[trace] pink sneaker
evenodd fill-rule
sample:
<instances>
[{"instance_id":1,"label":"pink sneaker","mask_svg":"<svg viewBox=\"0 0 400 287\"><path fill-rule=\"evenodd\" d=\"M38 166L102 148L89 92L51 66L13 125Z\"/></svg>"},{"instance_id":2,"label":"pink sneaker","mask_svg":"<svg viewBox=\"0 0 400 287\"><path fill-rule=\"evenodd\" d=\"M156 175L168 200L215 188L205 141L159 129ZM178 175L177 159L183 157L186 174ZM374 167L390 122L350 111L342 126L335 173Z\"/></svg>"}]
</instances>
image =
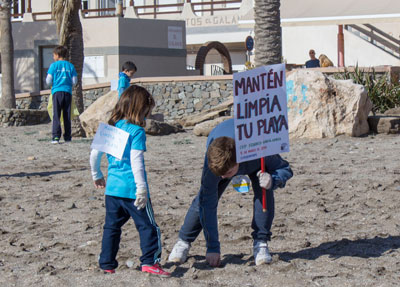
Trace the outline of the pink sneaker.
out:
<instances>
[{"instance_id":1,"label":"pink sneaker","mask_svg":"<svg viewBox=\"0 0 400 287\"><path fill-rule=\"evenodd\" d=\"M146 272L152 275L154 275L165 278L170 277L171 275L170 273L165 271L164 271L157 263L152 266L147 265L143 265L142 268L142 272Z\"/></svg>"},{"instance_id":2,"label":"pink sneaker","mask_svg":"<svg viewBox=\"0 0 400 287\"><path fill-rule=\"evenodd\" d=\"M114 274L115 273L115 269L110 269L112 270L103 270L104 274Z\"/></svg>"}]
</instances>

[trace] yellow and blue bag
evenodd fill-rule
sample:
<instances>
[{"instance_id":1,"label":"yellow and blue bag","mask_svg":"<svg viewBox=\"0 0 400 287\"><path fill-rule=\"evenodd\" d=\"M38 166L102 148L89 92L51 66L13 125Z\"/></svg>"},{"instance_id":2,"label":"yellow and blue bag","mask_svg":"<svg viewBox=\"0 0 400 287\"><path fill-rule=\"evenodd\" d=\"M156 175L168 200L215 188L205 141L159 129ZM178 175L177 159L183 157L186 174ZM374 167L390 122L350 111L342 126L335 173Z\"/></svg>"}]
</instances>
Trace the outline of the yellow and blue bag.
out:
<instances>
[{"instance_id":1,"label":"yellow and blue bag","mask_svg":"<svg viewBox=\"0 0 400 287\"><path fill-rule=\"evenodd\" d=\"M53 118L53 111L52 98L52 94L50 94L48 101L47 109L49 116L52 122ZM79 116L79 112L77 108L73 99L72 98L71 105L71 120L78 116ZM60 123L63 124L63 117L62 112L60 118Z\"/></svg>"}]
</instances>

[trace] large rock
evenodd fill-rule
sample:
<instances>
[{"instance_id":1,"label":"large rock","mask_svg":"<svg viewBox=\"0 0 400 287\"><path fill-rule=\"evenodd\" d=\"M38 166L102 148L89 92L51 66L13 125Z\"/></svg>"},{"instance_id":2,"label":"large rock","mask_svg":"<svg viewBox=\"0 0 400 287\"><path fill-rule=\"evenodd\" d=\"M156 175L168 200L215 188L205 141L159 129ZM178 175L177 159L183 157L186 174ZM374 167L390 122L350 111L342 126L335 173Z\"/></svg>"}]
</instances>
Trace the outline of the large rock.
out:
<instances>
[{"instance_id":1,"label":"large rock","mask_svg":"<svg viewBox=\"0 0 400 287\"><path fill-rule=\"evenodd\" d=\"M233 118L230 116L225 116L214 119L206 121L198 124L194 127L193 132L195 135L200 136L208 136L212 129L218 125L220 123L230 118Z\"/></svg>"},{"instance_id":2,"label":"large rock","mask_svg":"<svg viewBox=\"0 0 400 287\"><path fill-rule=\"evenodd\" d=\"M372 108L372 103L368 97L364 86L354 84L351 80L336 80L326 76L320 72L304 69L300 69L290 73L287 77L287 89L289 128L290 137L297 138L316 138L333 137L344 134L351 136L360 136L369 132L368 115Z\"/></svg>"},{"instance_id":3,"label":"large rock","mask_svg":"<svg viewBox=\"0 0 400 287\"><path fill-rule=\"evenodd\" d=\"M369 121L370 128L373 132L378 133L395 134L400 133L400 116L378 115L374 115L376 116L372 116L368 117L368 123Z\"/></svg>"},{"instance_id":4,"label":"large rock","mask_svg":"<svg viewBox=\"0 0 400 287\"><path fill-rule=\"evenodd\" d=\"M118 91L111 91L106 94L100 97L85 110L79 117L82 126L85 131L87 137L93 137L95 134L99 124L101 122L107 123L111 115L111 113L116 104L118 100Z\"/></svg>"},{"instance_id":5,"label":"large rock","mask_svg":"<svg viewBox=\"0 0 400 287\"><path fill-rule=\"evenodd\" d=\"M184 130L181 125L176 124L176 125L172 124L168 124L164 122L160 122L156 120L152 119L146 119L146 124L145 128L146 134L153 135L168 135L172 133L184 132Z\"/></svg>"},{"instance_id":6,"label":"large rock","mask_svg":"<svg viewBox=\"0 0 400 287\"><path fill-rule=\"evenodd\" d=\"M193 115L188 116L185 118L181 119L181 122L184 127L188 127L197 125L198 124L206 121L215 119L220 117L229 115L233 105L233 97L226 101L210 109L200 113Z\"/></svg>"},{"instance_id":7,"label":"large rock","mask_svg":"<svg viewBox=\"0 0 400 287\"><path fill-rule=\"evenodd\" d=\"M400 117L400 107L395 107L397 108L393 108L386 111L384 113L385 116L395 116Z\"/></svg>"},{"instance_id":8,"label":"large rock","mask_svg":"<svg viewBox=\"0 0 400 287\"><path fill-rule=\"evenodd\" d=\"M115 106L118 101L118 95L117 91L111 91L98 99L92 104L81 114L79 118L82 126L86 133L87 137L94 137L100 122L107 123ZM145 130L147 134L154 135L167 135L171 133L175 133L184 131L181 126L169 124L162 122L157 121L153 119L146 119L146 125ZM154 116L155 119L163 119L162 115L156 113Z\"/></svg>"}]
</instances>

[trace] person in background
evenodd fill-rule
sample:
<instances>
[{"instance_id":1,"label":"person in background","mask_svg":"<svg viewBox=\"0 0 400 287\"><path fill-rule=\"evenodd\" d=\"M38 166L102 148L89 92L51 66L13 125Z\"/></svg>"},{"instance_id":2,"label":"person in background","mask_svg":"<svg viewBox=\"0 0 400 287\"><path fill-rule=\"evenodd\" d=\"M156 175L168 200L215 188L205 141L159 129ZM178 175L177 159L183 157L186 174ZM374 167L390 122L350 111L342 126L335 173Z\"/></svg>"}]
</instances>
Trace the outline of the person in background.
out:
<instances>
[{"instance_id":1,"label":"person in background","mask_svg":"<svg viewBox=\"0 0 400 287\"><path fill-rule=\"evenodd\" d=\"M118 265L116 258L119 247L122 226L132 217L140 237L140 246L142 253L141 260L141 271L162 277L170 277L171 274L163 270L159 264L161 257L161 239L160 230L155 221L148 188L147 176L145 171L144 156L146 149L146 137L144 128L146 116L150 115L155 103L153 98L145 88L136 85L132 85L124 91L113 110L108 124L129 133L129 137L123 153L122 159L120 160L111 155L107 154L108 164L107 184L100 169L102 152L92 148L90 157L91 172L95 188L105 188L105 204L106 212L102 243L102 248L99 260L100 268L106 273L114 273Z\"/></svg>"},{"instance_id":2,"label":"person in background","mask_svg":"<svg viewBox=\"0 0 400 287\"><path fill-rule=\"evenodd\" d=\"M319 57L319 59L321 67L333 67L334 65L333 63L326 55L322 54Z\"/></svg>"},{"instance_id":3,"label":"person in background","mask_svg":"<svg viewBox=\"0 0 400 287\"><path fill-rule=\"evenodd\" d=\"M267 242L271 237L271 228L274 216L274 190L285 186L287 180L291 178L293 174L288 162L282 159L278 154L265 157L265 172L261 172L260 159L237 163L236 158L234 123L232 118L216 126L208 136L206 157L204 163L200 189L187 212L184 222L179 233L179 237L170 254L168 261L182 263L186 261L191 246L203 228L207 248L206 259L210 266L215 267L220 266L220 244L218 232L217 207L220 198L232 179L236 175L248 175L252 183L252 187L254 192L252 228L253 246L253 252L256 265L267 264L271 262L272 258L269 252ZM267 204L267 212L263 212L262 201L262 188L266 188Z\"/></svg>"},{"instance_id":4,"label":"person in background","mask_svg":"<svg viewBox=\"0 0 400 287\"><path fill-rule=\"evenodd\" d=\"M123 64L122 68L122 72L119 73L118 88L118 97L120 98L123 92L130 86L130 82L133 77L133 75L137 72L137 68L135 64L130 61L128 61Z\"/></svg>"},{"instance_id":5,"label":"person in background","mask_svg":"<svg viewBox=\"0 0 400 287\"><path fill-rule=\"evenodd\" d=\"M320 67L320 63L319 58L318 60L315 56L315 50L311 49L309 52L310 60L309 60L305 63L306 67L307 68L311 68Z\"/></svg>"},{"instance_id":6,"label":"person in background","mask_svg":"<svg viewBox=\"0 0 400 287\"><path fill-rule=\"evenodd\" d=\"M53 110L52 137L51 143L58 144L60 140L62 131L60 122L61 110L63 114L64 128L64 142L71 142L71 114L72 92L72 86L77 84L77 74L73 64L67 61L68 51L66 47L62 46L57 46L53 51L53 58L55 62L51 64L48 70L46 81L47 85L51 87Z\"/></svg>"}]
</instances>

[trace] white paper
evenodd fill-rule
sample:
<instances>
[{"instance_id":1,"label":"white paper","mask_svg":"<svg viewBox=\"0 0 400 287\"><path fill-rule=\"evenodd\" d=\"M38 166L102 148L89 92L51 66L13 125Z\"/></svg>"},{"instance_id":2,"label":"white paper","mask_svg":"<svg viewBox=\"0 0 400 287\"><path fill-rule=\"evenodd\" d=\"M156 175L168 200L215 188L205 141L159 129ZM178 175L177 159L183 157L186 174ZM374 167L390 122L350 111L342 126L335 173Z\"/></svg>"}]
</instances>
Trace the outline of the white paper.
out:
<instances>
[{"instance_id":1,"label":"white paper","mask_svg":"<svg viewBox=\"0 0 400 287\"><path fill-rule=\"evenodd\" d=\"M113 156L120 160L121 160L129 137L129 133L113 126L104 123L100 123L92 143L91 148L104 152Z\"/></svg>"},{"instance_id":2,"label":"white paper","mask_svg":"<svg viewBox=\"0 0 400 287\"><path fill-rule=\"evenodd\" d=\"M289 133L288 124L285 67L284 63L275 65L265 66L239 73L235 73L233 77L234 107L234 111L236 154L238 163L256 159L270 155L276 154L289 151Z\"/></svg>"},{"instance_id":3,"label":"white paper","mask_svg":"<svg viewBox=\"0 0 400 287\"><path fill-rule=\"evenodd\" d=\"M83 78L102 78L105 76L104 69L104 56L85 56L84 59L84 65L82 75Z\"/></svg>"},{"instance_id":4,"label":"white paper","mask_svg":"<svg viewBox=\"0 0 400 287\"><path fill-rule=\"evenodd\" d=\"M112 91L116 91L118 88L118 80L111 80L110 83L110 90Z\"/></svg>"}]
</instances>

